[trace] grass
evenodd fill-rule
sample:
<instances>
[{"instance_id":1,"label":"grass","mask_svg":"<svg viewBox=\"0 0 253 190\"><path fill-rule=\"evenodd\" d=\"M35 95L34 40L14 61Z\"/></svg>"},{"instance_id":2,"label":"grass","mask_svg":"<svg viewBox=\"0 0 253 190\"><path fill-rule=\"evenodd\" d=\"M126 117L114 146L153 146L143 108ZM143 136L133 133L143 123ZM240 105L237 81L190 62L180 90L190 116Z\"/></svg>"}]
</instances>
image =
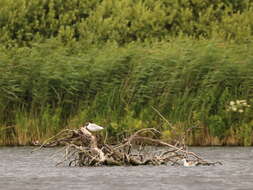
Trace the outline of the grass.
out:
<instances>
[{"instance_id":1,"label":"grass","mask_svg":"<svg viewBox=\"0 0 253 190\"><path fill-rule=\"evenodd\" d=\"M119 47L113 43L98 47L84 47L74 43L70 46L64 46L56 40L50 40L44 43L34 44L30 47L5 49L7 48L0 48L0 144L14 144L19 145L28 144L35 140L43 140L56 133L63 128L77 128L88 120L107 126L107 132L112 142L141 128L154 127L162 132L161 138L168 141L175 140L190 127L196 125L200 127L195 129L188 134L188 144L195 145L252 145L253 112L252 108L253 78L253 43L239 44L221 42L210 40L193 40L186 38L177 38L169 42L151 43L133 43L123 47ZM231 100L246 100L251 107L246 107L243 113L226 110ZM173 129L151 108L155 108L174 125Z\"/></svg>"}]
</instances>

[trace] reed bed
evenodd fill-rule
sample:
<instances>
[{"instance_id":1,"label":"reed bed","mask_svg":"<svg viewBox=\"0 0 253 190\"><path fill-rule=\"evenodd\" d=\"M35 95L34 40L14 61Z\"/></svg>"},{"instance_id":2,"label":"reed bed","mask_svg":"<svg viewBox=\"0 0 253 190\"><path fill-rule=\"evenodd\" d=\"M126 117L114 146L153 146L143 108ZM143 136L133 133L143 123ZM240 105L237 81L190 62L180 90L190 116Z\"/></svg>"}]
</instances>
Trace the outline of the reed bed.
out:
<instances>
[{"instance_id":1,"label":"reed bed","mask_svg":"<svg viewBox=\"0 0 253 190\"><path fill-rule=\"evenodd\" d=\"M189 38L175 38L165 42L142 43L133 43L123 46L119 46L115 43L109 43L99 46L83 46L79 43L74 43L70 46L65 46L57 40L52 39L42 43L34 43L30 47L0 48L0 144L29 144L37 140L42 141L65 128L78 128L88 120L107 126L106 134L110 137L109 141L116 141L142 128L153 127L162 132L162 139L169 142L174 141L193 126L198 126L187 135L187 144L192 145L252 145L253 111L252 107L253 83L253 43L241 44L210 40L193 40ZM235 108L231 103L243 100L247 105ZM172 125L167 125L164 119L153 108L160 112Z\"/></svg>"}]
</instances>

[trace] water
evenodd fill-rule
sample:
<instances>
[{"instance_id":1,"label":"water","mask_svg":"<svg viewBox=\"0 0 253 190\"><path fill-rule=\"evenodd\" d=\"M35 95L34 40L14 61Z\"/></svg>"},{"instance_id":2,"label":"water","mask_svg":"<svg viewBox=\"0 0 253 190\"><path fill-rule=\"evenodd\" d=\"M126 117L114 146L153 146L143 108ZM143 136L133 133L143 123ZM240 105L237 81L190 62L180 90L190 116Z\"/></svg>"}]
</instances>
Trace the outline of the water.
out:
<instances>
[{"instance_id":1,"label":"water","mask_svg":"<svg viewBox=\"0 0 253 190\"><path fill-rule=\"evenodd\" d=\"M235 190L253 190L253 148L249 147L245 148L241 147L218 147L190 148L204 157L214 161L218 160L223 162L223 166L203 166L186 168L181 166L149 166L127 167L100 167L94 168L92 167L86 168L55 166L56 161L49 156L58 149L52 148L31 154L32 147L0 147L0 190L18 190L22 189L29 190L49 190L56 189L67 190L72 189L79 190L97 190L101 189L106 190L125 190L129 189L134 190L161 190L165 189L186 190L224 189Z\"/></svg>"}]
</instances>

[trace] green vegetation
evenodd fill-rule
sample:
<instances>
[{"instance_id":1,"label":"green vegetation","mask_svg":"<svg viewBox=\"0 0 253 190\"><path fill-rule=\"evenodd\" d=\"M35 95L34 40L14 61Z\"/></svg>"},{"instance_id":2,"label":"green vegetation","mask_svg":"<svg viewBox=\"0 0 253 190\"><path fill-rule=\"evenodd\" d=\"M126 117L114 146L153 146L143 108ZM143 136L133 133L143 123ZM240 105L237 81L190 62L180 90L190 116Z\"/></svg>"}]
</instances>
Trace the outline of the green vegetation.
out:
<instances>
[{"instance_id":1,"label":"green vegetation","mask_svg":"<svg viewBox=\"0 0 253 190\"><path fill-rule=\"evenodd\" d=\"M212 2L201 0L175 0L171 1L161 0L157 1L153 0L138 1L132 0L72 0L68 1L58 0L39 0L35 1L23 0L0 0L0 144L27 144L33 141L45 139L66 127L77 128L87 120L91 120L101 125L107 126L106 132L112 141L141 128L154 127L160 130L162 140L173 141L192 126L199 126L188 133L187 144L202 145L253 145L253 44L252 40L253 26L253 2L249 0L219 0ZM173 127L167 125L165 121L154 111L153 107L157 109L172 123Z\"/></svg>"},{"instance_id":2,"label":"green vegetation","mask_svg":"<svg viewBox=\"0 0 253 190\"><path fill-rule=\"evenodd\" d=\"M253 20L253 0L217 0L213 1L199 0L129 0L40 0L33 1L29 0L0 0L0 41L7 46L28 45L33 41L40 42L53 37L57 38L65 43L69 43L73 41L81 41L86 44L94 43L99 44L110 41L114 41L122 45L134 41L145 41L160 40L180 35L191 36L197 38L218 38L230 40L231 39L241 42L246 42L252 38Z\"/></svg>"}]
</instances>

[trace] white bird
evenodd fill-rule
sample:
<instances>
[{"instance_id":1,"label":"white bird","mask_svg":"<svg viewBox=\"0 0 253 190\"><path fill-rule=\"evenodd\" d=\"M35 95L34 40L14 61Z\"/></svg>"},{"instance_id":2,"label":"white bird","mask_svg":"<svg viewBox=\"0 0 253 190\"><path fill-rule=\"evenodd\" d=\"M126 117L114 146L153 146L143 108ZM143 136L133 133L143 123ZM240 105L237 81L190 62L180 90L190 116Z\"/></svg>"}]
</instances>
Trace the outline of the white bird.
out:
<instances>
[{"instance_id":1,"label":"white bird","mask_svg":"<svg viewBox=\"0 0 253 190\"><path fill-rule=\"evenodd\" d=\"M181 160L183 161L183 165L186 167L195 166L197 165L197 162L192 161L188 161L184 158Z\"/></svg>"},{"instance_id":2,"label":"white bird","mask_svg":"<svg viewBox=\"0 0 253 190\"><path fill-rule=\"evenodd\" d=\"M90 123L87 123L86 127L85 125L84 127L91 132L94 132L103 130L104 128L96 124L92 123L88 122Z\"/></svg>"}]
</instances>

